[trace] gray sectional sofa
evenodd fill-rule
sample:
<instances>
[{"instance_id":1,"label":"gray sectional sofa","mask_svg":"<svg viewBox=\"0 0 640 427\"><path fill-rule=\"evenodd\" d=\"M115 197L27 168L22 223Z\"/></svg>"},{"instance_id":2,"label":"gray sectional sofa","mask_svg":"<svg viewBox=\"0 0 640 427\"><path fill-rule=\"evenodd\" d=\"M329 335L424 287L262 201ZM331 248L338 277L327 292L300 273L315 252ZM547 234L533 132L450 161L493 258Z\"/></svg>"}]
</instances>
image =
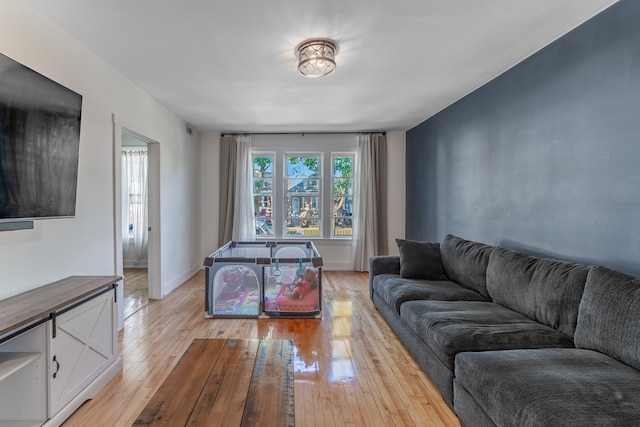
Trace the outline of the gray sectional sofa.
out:
<instances>
[{"instance_id":1,"label":"gray sectional sofa","mask_svg":"<svg viewBox=\"0 0 640 427\"><path fill-rule=\"evenodd\" d=\"M439 243L398 240L400 256L380 256L370 258L370 294L375 306L421 367L433 381L465 427L500 426L640 426L640 278L600 267L594 267L552 259L541 258L448 235Z\"/></svg>"}]
</instances>

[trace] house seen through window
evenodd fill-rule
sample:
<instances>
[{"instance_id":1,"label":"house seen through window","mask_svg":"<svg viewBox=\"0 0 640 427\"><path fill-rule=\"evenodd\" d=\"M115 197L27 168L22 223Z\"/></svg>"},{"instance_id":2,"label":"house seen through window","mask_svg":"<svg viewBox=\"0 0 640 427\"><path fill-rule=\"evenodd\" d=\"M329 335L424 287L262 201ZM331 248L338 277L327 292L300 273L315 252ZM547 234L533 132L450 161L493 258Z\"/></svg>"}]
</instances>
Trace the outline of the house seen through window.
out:
<instances>
[{"instance_id":1,"label":"house seen through window","mask_svg":"<svg viewBox=\"0 0 640 427\"><path fill-rule=\"evenodd\" d=\"M321 237L322 213L320 206L321 178L321 155L285 155L285 196L284 200L285 216L285 234L289 237L303 237L308 236Z\"/></svg>"},{"instance_id":2,"label":"house seen through window","mask_svg":"<svg viewBox=\"0 0 640 427\"><path fill-rule=\"evenodd\" d=\"M258 238L333 238L348 239L352 238L353 218L353 179L354 153L329 153L331 160L326 166L324 160L325 153L295 152L297 153L282 153L282 166L277 165L276 153L256 153L252 154L254 217L255 230ZM327 194L322 190L326 188L331 190Z\"/></svg>"},{"instance_id":3,"label":"house seen through window","mask_svg":"<svg viewBox=\"0 0 640 427\"><path fill-rule=\"evenodd\" d=\"M258 237L274 237L273 216L273 179L274 155L253 155L253 192L255 224L255 232Z\"/></svg>"},{"instance_id":4,"label":"house seen through window","mask_svg":"<svg viewBox=\"0 0 640 427\"><path fill-rule=\"evenodd\" d=\"M353 170L354 156L351 154L333 154L332 159L332 236L337 237L352 237L353 233L353 182L354 184Z\"/></svg>"}]
</instances>

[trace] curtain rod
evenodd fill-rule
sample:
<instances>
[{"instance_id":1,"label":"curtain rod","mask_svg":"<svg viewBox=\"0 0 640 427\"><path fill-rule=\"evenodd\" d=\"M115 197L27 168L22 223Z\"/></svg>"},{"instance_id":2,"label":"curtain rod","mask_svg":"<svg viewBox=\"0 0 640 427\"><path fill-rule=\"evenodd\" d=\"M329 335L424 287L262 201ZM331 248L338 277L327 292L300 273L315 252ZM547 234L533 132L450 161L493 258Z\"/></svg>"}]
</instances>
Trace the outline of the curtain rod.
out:
<instances>
[{"instance_id":1,"label":"curtain rod","mask_svg":"<svg viewBox=\"0 0 640 427\"><path fill-rule=\"evenodd\" d=\"M221 133L221 136L234 136L265 135L299 135L303 136L308 135L329 135L352 134L371 134L378 133L386 136L387 131L362 131L360 132L225 132Z\"/></svg>"}]
</instances>

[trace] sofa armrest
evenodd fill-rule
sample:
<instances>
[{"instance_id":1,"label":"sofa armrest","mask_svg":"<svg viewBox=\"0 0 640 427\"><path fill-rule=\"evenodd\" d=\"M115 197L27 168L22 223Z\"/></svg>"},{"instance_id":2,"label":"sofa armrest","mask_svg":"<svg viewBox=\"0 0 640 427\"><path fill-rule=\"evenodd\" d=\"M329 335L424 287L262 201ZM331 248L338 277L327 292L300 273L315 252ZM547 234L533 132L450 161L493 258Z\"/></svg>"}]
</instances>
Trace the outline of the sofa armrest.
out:
<instances>
[{"instance_id":1,"label":"sofa armrest","mask_svg":"<svg viewBox=\"0 0 640 427\"><path fill-rule=\"evenodd\" d=\"M400 256L374 256L369 258L369 277L370 297L373 297L373 282L374 276L381 274L400 274Z\"/></svg>"}]
</instances>

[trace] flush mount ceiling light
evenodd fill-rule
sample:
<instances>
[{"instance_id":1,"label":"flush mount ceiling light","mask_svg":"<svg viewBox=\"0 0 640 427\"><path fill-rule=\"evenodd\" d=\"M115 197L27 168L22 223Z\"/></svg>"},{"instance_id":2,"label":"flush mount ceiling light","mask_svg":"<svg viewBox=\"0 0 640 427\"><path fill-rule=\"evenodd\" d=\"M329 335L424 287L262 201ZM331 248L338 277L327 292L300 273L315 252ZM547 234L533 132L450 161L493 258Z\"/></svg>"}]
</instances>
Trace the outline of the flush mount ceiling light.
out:
<instances>
[{"instance_id":1,"label":"flush mount ceiling light","mask_svg":"<svg viewBox=\"0 0 640 427\"><path fill-rule=\"evenodd\" d=\"M321 77L329 74L334 71L336 67L335 58L337 51L337 44L333 40L327 39L310 39L304 41L296 47L296 55L298 59L298 70L303 76L310 77Z\"/></svg>"}]
</instances>

